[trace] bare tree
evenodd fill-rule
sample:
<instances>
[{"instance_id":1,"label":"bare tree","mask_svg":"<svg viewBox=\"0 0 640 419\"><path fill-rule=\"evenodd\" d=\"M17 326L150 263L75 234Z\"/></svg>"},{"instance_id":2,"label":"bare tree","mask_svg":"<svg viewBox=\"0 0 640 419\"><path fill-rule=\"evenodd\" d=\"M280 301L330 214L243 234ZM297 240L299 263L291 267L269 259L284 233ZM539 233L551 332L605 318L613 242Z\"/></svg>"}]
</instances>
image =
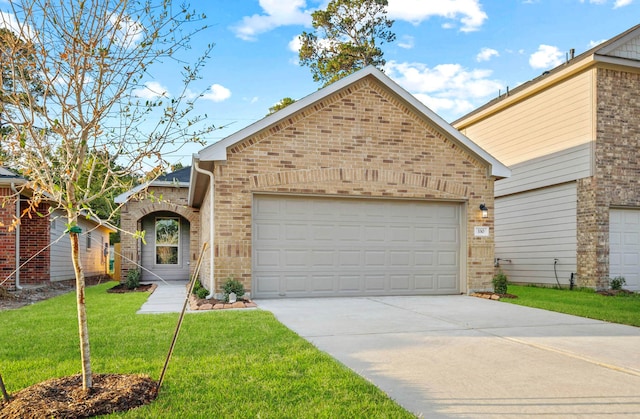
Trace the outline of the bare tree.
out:
<instances>
[{"instance_id":1,"label":"bare tree","mask_svg":"<svg viewBox=\"0 0 640 419\"><path fill-rule=\"evenodd\" d=\"M212 47L208 45L192 65L182 62L182 93L171 97L160 91L157 98L145 100L136 95L153 76L154 65L177 59L180 52L189 48L191 36L204 28L201 23L204 18L185 6L176 6L169 0L142 1L130 0L12 0L0 14L0 28L10 31L15 36L4 36L5 42L0 43L3 70L0 85L11 92L3 91L0 126L4 127L2 142L11 166L18 168L27 179L32 207L45 200L66 214L76 280L78 320L84 390L93 387L85 303L85 279L79 256L77 220L90 208L90 203L113 190L131 187L131 174L145 172L150 165L156 169L167 167L163 156L182 147L185 143L197 141L214 127L206 125L203 117L193 116L195 100L188 87L199 75ZM34 79L41 88L33 89Z\"/></svg>"}]
</instances>

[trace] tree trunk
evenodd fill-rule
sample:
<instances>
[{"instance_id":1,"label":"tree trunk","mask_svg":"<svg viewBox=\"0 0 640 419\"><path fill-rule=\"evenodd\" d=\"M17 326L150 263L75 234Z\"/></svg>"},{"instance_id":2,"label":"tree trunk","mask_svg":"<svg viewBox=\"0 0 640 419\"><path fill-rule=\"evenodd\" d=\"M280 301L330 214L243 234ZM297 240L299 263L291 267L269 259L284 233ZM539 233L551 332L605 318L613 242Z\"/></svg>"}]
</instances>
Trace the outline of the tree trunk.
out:
<instances>
[{"instance_id":1,"label":"tree trunk","mask_svg":"<svg viewBox=\"0 0 640 419\"><path fill-rule=\"evenodd\" d=\"M84 274L79 256L79 242L78 233L70 232L70 236L72 255L72 259L76 280L76 289L78 320L82 369L82 382L84 391L90 391L93 385L90 355L89 337L86 313L85 296L85 279Z\"/></svg>"}]
</instances>

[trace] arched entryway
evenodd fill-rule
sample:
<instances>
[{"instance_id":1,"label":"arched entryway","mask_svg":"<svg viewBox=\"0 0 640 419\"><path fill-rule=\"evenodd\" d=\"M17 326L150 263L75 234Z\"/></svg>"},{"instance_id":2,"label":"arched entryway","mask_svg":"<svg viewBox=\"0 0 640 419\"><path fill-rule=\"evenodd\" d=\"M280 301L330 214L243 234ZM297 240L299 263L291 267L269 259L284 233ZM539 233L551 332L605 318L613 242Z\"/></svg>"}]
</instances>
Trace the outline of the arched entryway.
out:
<instances>
[{"instance_id":1,"label":"arched entryway","mask_svg":"<svg viewBox=\"0 0 640 419\"><path fill-rule=\"evenodd\" d=\"M142 267L142 281L156 281L160 280L171 281L181 280L188 281L190 266L190 222L179 214L169 211L157 211L146 215L140 220L141 228L145 233L145 242L140 245L140 259Z\"/></svg>"}]
</instances>

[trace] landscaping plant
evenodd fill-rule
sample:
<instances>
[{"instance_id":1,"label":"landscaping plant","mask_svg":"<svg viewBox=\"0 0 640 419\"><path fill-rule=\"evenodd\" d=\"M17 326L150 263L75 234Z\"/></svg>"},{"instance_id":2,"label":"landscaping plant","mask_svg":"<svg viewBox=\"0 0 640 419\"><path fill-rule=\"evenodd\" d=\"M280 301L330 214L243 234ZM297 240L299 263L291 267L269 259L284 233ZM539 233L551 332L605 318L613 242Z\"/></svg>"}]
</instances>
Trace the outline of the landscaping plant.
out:
<instances>
[{"instance_id":1,"label":"landscaping plant","mask_svg":"<svg viewBox=\"0 0 640 419\"><path fill-rule=\"evenodd\" d=\"M242 283L230 276L224 284L223 286L225 302L229 302L229 295L234 292L238 298L244 295L245 293L244 287Z\"/></svg>"},{"instance_id":2,"label":"landscaping plant","mask_svg":"<svg viewBox=\"0 0 640 419\"><path fill-rule=\"evenodd\" d=\"M494 288L494 292L498 294L506 294L507 292L508 280L506 275L501 271L500 271L493 277L492 282Z\"/></svg>"},{"instance_id":3,"label":"landscaping plant","mask_svg":"<svg viewBox=\"0 0 640 419\"><path fill-rule=\"evenodd\" d=\"M626 283L626 282L625 278L621 276L617 276L617 277L611 279L610 277L609 281L610 289L615 290L621 290L622 288Z\"/></svg>"}]
</instances>

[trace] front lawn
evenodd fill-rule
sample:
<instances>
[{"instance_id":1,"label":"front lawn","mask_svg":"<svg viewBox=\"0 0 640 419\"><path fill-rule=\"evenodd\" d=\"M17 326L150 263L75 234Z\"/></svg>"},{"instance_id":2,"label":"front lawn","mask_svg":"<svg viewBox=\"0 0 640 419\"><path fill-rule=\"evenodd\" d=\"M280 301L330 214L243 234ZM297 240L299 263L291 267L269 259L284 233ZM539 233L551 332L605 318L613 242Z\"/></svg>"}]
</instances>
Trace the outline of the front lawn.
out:
<instances>
[{"instance_id":1,"label":"front lawn","mask_svg":"<svg viewBox=\"0 0 640 419\"><path fill-rule=\"evenodd\" d=\"M143 418L205 417L316 418L393 418L414 417L373 385L286 328L269 313L261 309L187 314L159 397L150 405L110 417ZM16 310L0 312L0 372L10 393L50 378L78 374L80 370L75 299L72 293ZM148 293L110 294L105 290L113 286L114 282L87 288L87 304L93 373L142 373L158 380L179 314L141 315L134 314L147 297Z\"/></svg>"},{"instance_id":2,"label":"front lawn","mask_svg":"<svg viewBox=\"0 0 640 419\"><path fill-rule=\"evenodd\" d=\"M616 323L640 327L640 294L636 294L612 296L603 296L590 289L571 290L524 286L508 285L508 292L519 297L515 299L500 299L505 302L543 309Z\"/></svg>"}]
</instances>

